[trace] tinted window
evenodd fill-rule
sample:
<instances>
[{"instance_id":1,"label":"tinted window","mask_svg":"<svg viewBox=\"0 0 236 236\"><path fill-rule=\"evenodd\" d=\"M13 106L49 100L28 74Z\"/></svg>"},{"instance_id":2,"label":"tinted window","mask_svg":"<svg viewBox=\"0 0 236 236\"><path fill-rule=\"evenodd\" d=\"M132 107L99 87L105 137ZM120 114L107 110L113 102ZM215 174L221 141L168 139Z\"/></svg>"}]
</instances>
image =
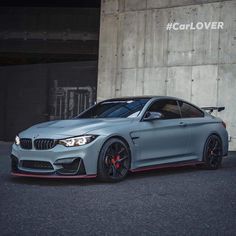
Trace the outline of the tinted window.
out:
<instances>
[{"instance_id":1,"label":"tinted window","mask_svg":"<svg viewBox=\"0 0 236 236\"><path fill-rule=\"evenodd\" d=\"M179 100L179 104L181 112L183 118L203 117L204 115L204 113L202 111L195 107L187 103L180 101Z\"/></svg>"},{"instance_id":2,"label":"tinted window","mask_svg":"<svg viewBox=\"0 0 236 236\"><path fill-rule=\"evenodd\" d=\"M140 112L149 99L144 98L146 99L141 99L121 100L110 100L99 103L93 107L83 113L76 118L122 118L133 117L137 117Z\"/></svg>"},{"instance_id":3,"label":"tinted window","mask_svg":"<svg viewBox=\"0 0 236 236\"><path fill-rule=\"evenodd\" d=\"M160 100L155 102L154 102L148 110L150 112L157 112L161 114L161 118L164 119L173 119L180 118L180 111L177 102L174 100Z\"/></svg>"}]
</instances>

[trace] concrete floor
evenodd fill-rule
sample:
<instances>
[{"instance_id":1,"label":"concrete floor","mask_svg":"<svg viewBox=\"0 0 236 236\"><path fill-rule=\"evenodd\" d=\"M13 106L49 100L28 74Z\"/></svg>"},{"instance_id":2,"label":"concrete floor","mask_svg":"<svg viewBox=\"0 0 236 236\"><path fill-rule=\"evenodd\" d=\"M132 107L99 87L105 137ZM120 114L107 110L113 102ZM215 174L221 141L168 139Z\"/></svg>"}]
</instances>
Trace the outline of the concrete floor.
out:
<instances>
[{"instance_id":1,"label":"concrete floor","mask_svg":"<svg viewBox=\"0 0 236 236\"><path fill-rule=\"evenodd\" d=\"M216 171L211 171L190 167L161 170L138 174L132 174L125 181L115 184L100 183L95 180L55 180L16 178L10 177L10 162L9 157L10 143L0 143L0 235L7 235L123 235L235 235L236 229L236 154L232 153L224 160L222 168Z\"/></svg>"}]
</instances>

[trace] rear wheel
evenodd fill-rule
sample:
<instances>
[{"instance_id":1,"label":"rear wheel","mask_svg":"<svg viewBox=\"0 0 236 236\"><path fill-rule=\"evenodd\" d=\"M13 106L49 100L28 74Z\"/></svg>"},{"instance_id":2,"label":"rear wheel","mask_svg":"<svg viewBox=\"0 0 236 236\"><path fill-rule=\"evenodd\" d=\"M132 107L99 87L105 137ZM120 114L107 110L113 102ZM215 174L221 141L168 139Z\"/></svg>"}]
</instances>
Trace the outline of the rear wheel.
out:
<instances>
[{"instance_id":1,"label":"rear wheel","mask_svg":"<svg viewBox=\"0 0 236 236\"><path fill-rule=\"evenodd\" d=\"M221 166L222 158L222 145L221 141L219 137L215 135L210 135L212 136L209 136L205 144L203 158L204 163L206 168L209 169L216 169L220 167Z\"/></svg>"},{"instance_id":2,"label":"rear wheel","mask_svg":"<svg viewBox=\"0 0 236 236\"><path fill-rule=\"evenodd\" d=\"M130 155L130 151L126 143L121 140L122 139L115 138L111 138L104 144L100 152L98 162L98 176L100 180L112 182L117 182L122 180L127 176L130 166L131 159Z\"/></svg>"}]
</instances>

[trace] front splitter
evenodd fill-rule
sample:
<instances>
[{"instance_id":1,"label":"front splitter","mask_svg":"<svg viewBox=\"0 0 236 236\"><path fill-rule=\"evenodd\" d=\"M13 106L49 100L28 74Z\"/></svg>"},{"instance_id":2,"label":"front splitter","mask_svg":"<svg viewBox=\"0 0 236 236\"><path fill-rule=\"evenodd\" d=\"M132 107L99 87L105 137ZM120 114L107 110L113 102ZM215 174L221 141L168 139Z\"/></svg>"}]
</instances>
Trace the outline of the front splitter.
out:
<instances>
[{"instance_id":1,"label":"front splitter","mask_svg":"<svg viewBox=\"0 0 236 236\"><path fill-rule=\"evenodd\" d=\"M17 177L24 177L35 178L39 178L56 179L86 179L95 178L98 176L96 175L75 175L71 176L61 175L41 175L35 174L21 173L17 173L11 172L11 175Z\"/></svg>"}]
</instances>

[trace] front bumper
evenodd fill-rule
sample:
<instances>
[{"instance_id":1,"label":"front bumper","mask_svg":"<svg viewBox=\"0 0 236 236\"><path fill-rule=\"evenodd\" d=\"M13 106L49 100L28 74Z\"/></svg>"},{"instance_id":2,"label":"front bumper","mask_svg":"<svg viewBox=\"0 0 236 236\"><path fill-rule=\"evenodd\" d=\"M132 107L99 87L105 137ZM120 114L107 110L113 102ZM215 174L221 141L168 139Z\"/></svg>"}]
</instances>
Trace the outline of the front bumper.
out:
<instances>
[{"instance_id":1,"label":"front bumper","mask_svg":"<svg viewBox=\"0 0 236 236\"><path fill-rule=\"evenodd\" d=\"M99 154L99 151L103 143L103 137L98 137L97 139L90 143L86 145L77 147L66 147L62 145L57 145L53 148L48 150L37 150L33 148L29 150L23 149L19 146L13 144L12 149L11 159L12 167L12 175L15 176L38 177L45 178L92 178L96 177L97 171L97 162Z\"/></svg>"}]
</instances>

